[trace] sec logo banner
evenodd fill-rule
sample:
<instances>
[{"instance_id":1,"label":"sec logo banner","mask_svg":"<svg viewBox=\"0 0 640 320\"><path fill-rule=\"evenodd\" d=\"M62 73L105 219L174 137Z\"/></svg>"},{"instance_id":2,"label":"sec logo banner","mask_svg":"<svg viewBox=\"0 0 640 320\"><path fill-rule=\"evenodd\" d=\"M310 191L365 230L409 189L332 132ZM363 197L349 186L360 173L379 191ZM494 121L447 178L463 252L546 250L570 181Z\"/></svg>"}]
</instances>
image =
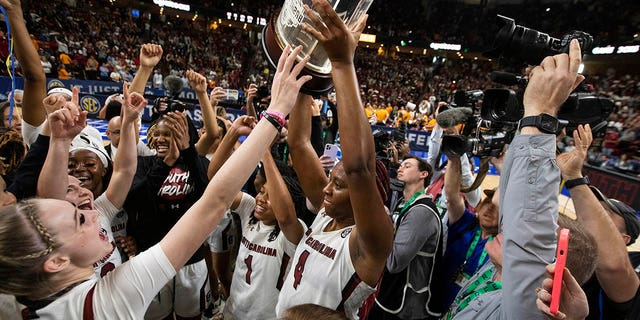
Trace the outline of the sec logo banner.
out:
<instances>
[{"instance_id":1,"label":"sec logo banner","mask_svg":"<svg viewBox=\"0 0 640 320\"><path fill-rule=\"evenodd\" d=\"M100 109L101 105L99 100L92 96L85 96L80 99L80 104L81 108L91 114L97 114Z\"/></svg>"}]
</instances>

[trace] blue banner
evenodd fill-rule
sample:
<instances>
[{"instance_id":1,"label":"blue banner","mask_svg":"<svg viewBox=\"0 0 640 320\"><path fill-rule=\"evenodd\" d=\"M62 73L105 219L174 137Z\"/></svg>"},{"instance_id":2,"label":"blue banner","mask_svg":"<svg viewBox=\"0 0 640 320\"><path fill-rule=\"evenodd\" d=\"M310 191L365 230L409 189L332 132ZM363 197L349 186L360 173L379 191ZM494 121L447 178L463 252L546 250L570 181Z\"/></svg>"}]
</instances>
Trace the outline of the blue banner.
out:
<instances>
[{"instance_id":1,"label":"blue banner","mask_svg":"<svg viewBox=\"0 0 640 320\"><path fill-rule=\"evenodd\" d=\"M430 135L430 132L414 130L408 130L406 134L405 133L405 137L409 142L411 151L420 152L428 152L428 139ZM392 132L397 130L396 128L376 125L371 125L373 133L378 130L388 132Z\"/></svg>"}]
</instances>

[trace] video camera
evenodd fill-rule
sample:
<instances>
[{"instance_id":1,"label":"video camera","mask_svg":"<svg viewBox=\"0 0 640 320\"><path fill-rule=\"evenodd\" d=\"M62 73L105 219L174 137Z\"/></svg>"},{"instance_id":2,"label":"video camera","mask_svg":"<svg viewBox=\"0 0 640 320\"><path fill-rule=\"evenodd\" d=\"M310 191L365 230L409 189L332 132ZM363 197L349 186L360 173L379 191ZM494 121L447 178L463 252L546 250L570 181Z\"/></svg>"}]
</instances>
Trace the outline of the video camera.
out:
<instances>
[{"instance_id":1,"label":"video camera","mask_svg":"<svg viewBox=\"0 0 640 320\"><path fill-rule=\"evenodd\" d=\"M438 117L436 119L439 125L446 128L459 124L464 124L462 130L459 135L443 135L441 149L444 154L459 156L469 151L473 156L483 158L497 156L503 151L504 145L509 143L513 138L517 129L518 118L514 121L508 118L499 117L508 114L504 111L509 109L517 100L513 91L500 89L488 89L484 91L478 90L469 91L459 90L454 94L454 102L444 111L440 108Z\"/></svg>"},{"instance_id":2,"label":"video camera","mask_svg":"<svg viewBox=\"0 0 640 320\"><path fill-rule=\"evenodd\" d=\"M442 141L442 153L456 155L471 152L473 156L481 157L497 156L502 152L504 145L510 143L517 130L518 122L524 115L523 95L527 83L525 78L508 73L492 72L491 79L495 82L510 86L517 85L519 90L493 88L493 89L467 91L459 90L455 93L453 107L463 107L472 109L471 115L465 115L455 109L439 111L438 122L465 124L459 136L445 135ZM589 51L593 43L593 37L585 32L573 31L558 39L536 30L516 25L513 19L498 15L500 27L491 51L485 53L486 57L503 58L521 65L530 64L537 65L547 56L568 52L571 39L578 39L583 53ZM590 123L594 137L604 132L609 114L614 110L614 104L611 99L591 93L579 86L561 106L558 115L561 128L566 128L568 137L581 124Z\"/></svg>"},{"instance_id":3,"label":"video camera","mask_svg":"<svg viewBox=\"0 0 640 320\"><path fill-rule=\"evenodd\" d=\"M166 114L170 112L183 112L186 110L191 110L194 108L194 104L186 103L182 101L168 97L160 97L154 100L154 104L152 110L152 120L155 120Z\"/></svg>"}]
</instances>

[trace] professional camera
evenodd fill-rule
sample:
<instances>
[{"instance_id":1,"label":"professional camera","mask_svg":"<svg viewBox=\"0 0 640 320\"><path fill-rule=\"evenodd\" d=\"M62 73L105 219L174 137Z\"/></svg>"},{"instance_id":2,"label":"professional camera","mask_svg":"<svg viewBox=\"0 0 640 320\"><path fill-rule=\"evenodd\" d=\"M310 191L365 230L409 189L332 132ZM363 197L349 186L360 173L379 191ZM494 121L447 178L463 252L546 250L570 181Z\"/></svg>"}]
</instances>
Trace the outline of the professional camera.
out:
<instances>
[{"instance_id":1,"label":"professional camera","mask_svg":"<svg viewBox=\"0 0 640 320\"><path fill-rule=\"evenodd\" d=\"M193 104L186 103L179 100L168 97L158 97L154 102L152 110L152 120L155 120L164 115L170 112L184 112L185 110L189 110L193 109Z\"/></svg>"},{"instance_id":2,"label":"professional camera","mask_svg":"<svg viewBox=\"0 0 640 320\"><path fill-rule=\"evenodd\" d=\"M511 18L500 15L497 15L499 30L491 49L483 54L491 58L498 58L502 57L520 63L525 63L531 65L539 65L546 56L552 56L561 53L568 53L571 40L576 39L579 41L582 53L589 52L592 48L593 42L593 38L590 34L580 31L572 31L566 34L560 39L552 37L545 33L539 31L515 24L515 21Z\"/></svg>"}]
</instances>

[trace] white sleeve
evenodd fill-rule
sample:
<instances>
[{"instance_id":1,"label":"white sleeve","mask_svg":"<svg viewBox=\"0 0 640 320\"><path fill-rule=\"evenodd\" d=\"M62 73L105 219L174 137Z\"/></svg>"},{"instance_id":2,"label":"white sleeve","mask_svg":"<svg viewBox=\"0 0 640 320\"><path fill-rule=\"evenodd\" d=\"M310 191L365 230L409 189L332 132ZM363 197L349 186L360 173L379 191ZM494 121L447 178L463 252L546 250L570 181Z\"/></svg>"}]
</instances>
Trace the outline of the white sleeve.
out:
<instances>
[{"instance_id":1,"label":"white sleeve","mask_svg":"<svg viewBox=\"0 0 640 320\"><path fill-rule=\"evenodd\" d=\"M138 255L114 270L97 282L93 298L93 308L96 319L142 319L150 302L165 284L175 276L176 272L158 243L154 246Z\"/></svg>"},{"instance_id":2,"label":"white sleeve","mask_svg":"<svg viewBox=\"0 0 640 320\"><path fill-rule=\"evenodd\" d=\"M236 209L231 211L237 212L240 217L242 221L244 221L250 217L255 208L256 204L255 198L248 194L243 192L241 201Z\"/></svg>"},{"instance_id":3,"label":"white sleeve","mask_svg":"<svg viewBox=\"0 0 640 320\"><path fill-rule=\"evenodd\" d=\"M98 211L107 217L110 222L116 214L121 210L118 208L107 198L106 193L102 193L94 202L94 209Z\"/></svg>"},{"instance_id":4,"label":"white sleeve","mask_svg":"<svg viewBox=\"0 0 640 320\"><path fill-rule=\"evenodd\" d=\"M22 124L21 122L22 128L22 136L25 143L29 146L35 142L38 136L42 131L44 127L44 125L46 121L36 127L22 120Z\"/></svg>"},{"instance_id":5,"label":"white sleeve","mask_svg":"<svg viewBox=\"0 0 640 320\"><path fill-rule=\"evenodd\" d=\"M475 179L471 167L467 154L463 154L461 157L461 184L466 188L472 185ZM481 186L465 194L466 200L471 206L476 207L479 203L482 197L482 188Z\"/></svg>"},{"instance_id":6,"label":"white sleeve","mask_svg":"<svg viewBox=\"0 0 640 320\"><path fill-rule=\"evenodd\" d=\"M143 156L141 157L150 156L155 156L156 154L156 150L152 149L149 148L145 143L140 140L137 144L137 152L138 156Z\"/></svg>"}]
</instances>

